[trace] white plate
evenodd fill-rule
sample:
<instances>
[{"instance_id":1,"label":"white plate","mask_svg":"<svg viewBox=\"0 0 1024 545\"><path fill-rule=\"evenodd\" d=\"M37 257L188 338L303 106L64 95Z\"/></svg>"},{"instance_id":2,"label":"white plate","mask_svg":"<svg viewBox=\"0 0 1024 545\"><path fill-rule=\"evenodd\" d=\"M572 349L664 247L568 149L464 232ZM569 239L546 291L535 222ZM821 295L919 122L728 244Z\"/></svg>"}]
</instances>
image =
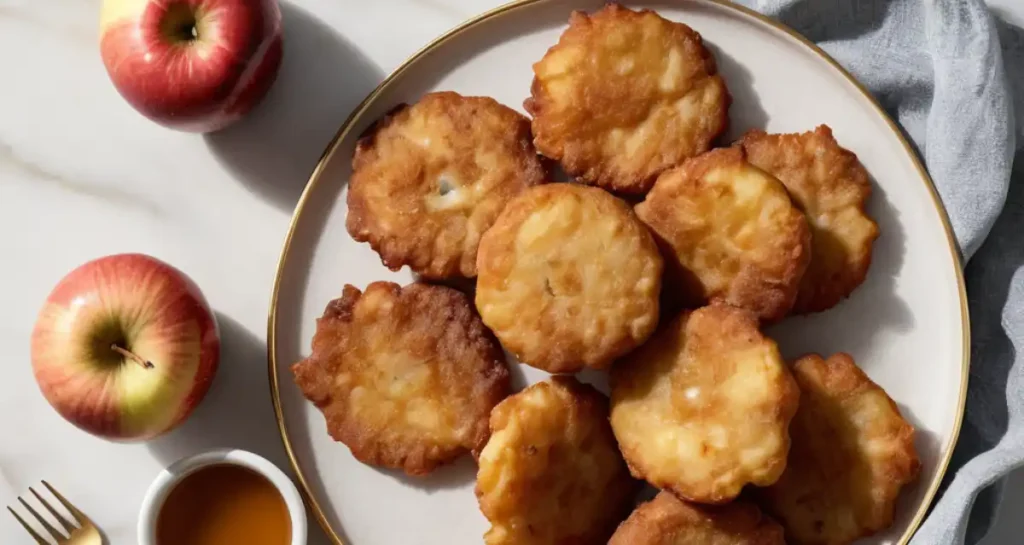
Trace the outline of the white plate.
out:
<instances>
[{"instance_id":1,"label":"white plate","mask_svg":"<svg viewBox=\"0 0 1024 545\"><path fill-rule=\"evenodd\" d=\"M962 278L948 223L930 181L904 139L865 91L819 50L785 28L747 10L713 0L631 3L658 10L663 16L692 25L712 47L733 96L730 138L753 126L773 132L803 131L827 122L840 143L857 153L875 181L870 211L882 229L867 280L843 305L813 317L788 320L770 331L789 357L805 352L849 351L870 376L887 390L918 430L917 444L924 466L919 480L902 497L894 527L869 543L904 543L918 525L946 467L960 425L966 388L968 326ZM336 541L351 545L478 544L487 527L473 494L475 468L468 458L424 480L412 480L357 463L345 446L330 439L319 411L305 401L293 381L287 366L308 354L316 319L347 282L361 288L375 280L411 281L409 272L389 273L369 246L352 241L345 229L345 194L355 138L372 122L398 103L415 101L424 93L439 89L490 96L519 110L530 89L531 67L558 38L572 9L597 10L605 0L529 0L494 10L459 27L418 53L384 82L352 115L325 154L297 207L279 267L269 325L270 371L281 432L314 513ZM544 373L526 368L527 381L542 378Z\"/></svg>"}]
</instances>

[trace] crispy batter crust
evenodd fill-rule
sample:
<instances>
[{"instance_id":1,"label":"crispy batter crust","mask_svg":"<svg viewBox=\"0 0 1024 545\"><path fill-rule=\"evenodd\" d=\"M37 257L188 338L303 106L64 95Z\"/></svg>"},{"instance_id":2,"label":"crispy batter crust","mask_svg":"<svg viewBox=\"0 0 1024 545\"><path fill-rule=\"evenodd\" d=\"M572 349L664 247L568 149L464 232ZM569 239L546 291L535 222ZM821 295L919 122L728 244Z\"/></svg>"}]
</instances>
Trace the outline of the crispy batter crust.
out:
<instances>
[{"instance_id":1,"label":"crispy batter crust","mask_svg":"<svg viewBox=\"0 0 1024 545\"><path fill-rule=\"evenodd\" d=\"M534 67L532 96L524 105L533 118L534 143L541 153L560 162L565 171L583 181L616 192L642 194L648 190L660 172L709 149L713 140L726 129L731 99L710 52L704 46L700 35L688 26L666 20L651 10L634 11L612 3L591 15L574 11L561 38Z\"/></svg>"},{"instance_id":2,"label":"crispy batter crust","mask_svg":"<svg viewBox=\"0 0 1024 545\"><path fill-rule=\"evenodd\" d=\"M535 384L501 402L490 417L491 437L480 456L476 492L482 512L493 525L483 538L487 545L585 545L604 542L628 512L638 483L631 478L618 450L608 422L608 403L606 398L591 386L582 384L572 377L554 377L547 381Z\"/></svg>"},{"instance_id":3,"label":"crispy batter crust","mask_svg":"<svg viewBox=\"0 0 1024 545\"><path fill-rule=\"evenodd\" d=\"M662 174L644 201L635 207L637 215L654 233L666 257L666 286L688 308L711 302L722 302L751 310L763 320L774 321L784 317L793 304L803 275L810 259L810 232L804 215L793 205L783 185L772 176L746 162L739 147L710 151Z\"/></svg>"},{"instance_id":4,"label":"crispy batter crust","mask_svg":"<svg viewBox=\"0 0 1024 545\"><path fill-rule=\"evenodd\" d=\"M469 451L476 455L488 440L488 420L491 409L509 393L509 375L500 346L479 320L466 295L451 288L417 283L404 287L388 282L373 282L362 292L347 284L341 298L331 301L318 321L310 356L291 367L297 386L323 412L330 435L348 446L358 460L373 465L402 469L410 475L423 475Z\"/></svg>"},{"instance_id":5,"label":"crispy batter crust","mask_svg":"<svg viewBox=\"0 0 1024 545\"><path fill-rule=\"evenodd\" d=\"M895 501L902 487L916 479L920 469L920 462L914 446L914 428L902 418L896 405L885 392L860 370L849 355L839 353L826 360L817 355L804 356L794 364L794 375L801 389L801 403L791 426L793 444L787 469L777 483L761 492L762 506L776 517L786 529L787 541L792 545L845 545L889 527L893 521Z\"/></svg>"},{"instance_id":6,"label":"crispy batter crust","mask_svg":"<svg viewBox=\"0 0 1024 545\"><path fill-rule=\"evenodd\" d=\"M812 258L802 281L793 309L794 313L808 313L826 310L842 300L864 281L872 258L872 246L879 233L877 225L866 213L865 206L872 190L867 172L853 153L839 146L827 125L821 125L813 131L797 134L768 134L759 130L750 131L738 142L746 152L749 162L777 177L786 187L796 203L805 212L812 234Z\"/></svg>"},{"instance_id":7,"label":"crispy batter crust","mask_svg":"<svg viewBox=\"0 0 1024 545\"><path fill-rule=\"evenodd\" d=\"M618 528L607 545L785 545L782 527L768 517L764 516L754 504L738 501L722 506L700 506L681 501L672 494L663 491L652 500L641 505Z\"/></svg>"},{"instance_id":8,"label":"crispy batter crust","mask_svg":"<svg viewBox=\"0 0 1024 545\"><path fill-rule=\"evenodd\" d=\"M784 471L790 440L787 429L798 404L799 392L774 342L760 334L757 319L747 311L723 305L714 305L685 313L656 334L652 340L614 366L611 373L611 423L621 450L634 476L691 501L716 504L733 500L747 483L764 486L774 483Z\"/></svg>"},{"instance_id":9,"label":"crispy batter crust","mask_svg":"<svg viewBox=\"0 0 1024 545\"><path fill-rule=\"evenodd\" d=\"M572 373L585 367L602 368L647 339L657 326L662 259L650 234L626 203L600 189L574 184L550 184L528 189L510 203L483 238L479 249L476 303L484 322L492 329L505 347L527 364L554 373Z\"/></svg>"},{"instance_id":10,"label":"crispy batter crust","mask_svg":"<svg viewBox=\"0 0 1024 545\"><path fill-rule=\"evenodd\" d=\"M451 91L426 94L419 102L390 113L365 135L356 146L347 200L348 207L347 230L356 241L369 242L386 266L395 271L406 265L425 277L439 279L455 276L472 277L476 275L475 258L480 237L493 222L507 201L525 188L545 182L546 173L532 145L529 121L522 115L488 97L464 97Z\"/></svg>"}]
</instances>

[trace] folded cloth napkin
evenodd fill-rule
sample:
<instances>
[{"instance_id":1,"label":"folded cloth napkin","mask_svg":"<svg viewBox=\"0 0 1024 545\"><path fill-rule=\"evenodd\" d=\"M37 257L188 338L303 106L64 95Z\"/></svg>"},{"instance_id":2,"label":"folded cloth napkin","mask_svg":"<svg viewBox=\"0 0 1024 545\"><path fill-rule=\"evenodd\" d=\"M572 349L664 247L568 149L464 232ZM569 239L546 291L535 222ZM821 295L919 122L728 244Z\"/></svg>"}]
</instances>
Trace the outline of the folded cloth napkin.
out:
<instances>
[{"instance_id":1,"label":"folded cloth napkin","mask_svg":"<svg viewBox=\"0 0 1024 545\"><path fill-rule=\"evenodd\" d=\"M818 44L866 86L917 146L948 210L966 267L967 290L972 323L971 372L965 420L941 494L911 545L949 545L978 542L990 527L1007 473L1024 464L1024 153L1018 154L1018 140L1024 145L1024 31L998 19L981 0L748 0L741 2L788 25Z\"/></svg>"}]
</instances>

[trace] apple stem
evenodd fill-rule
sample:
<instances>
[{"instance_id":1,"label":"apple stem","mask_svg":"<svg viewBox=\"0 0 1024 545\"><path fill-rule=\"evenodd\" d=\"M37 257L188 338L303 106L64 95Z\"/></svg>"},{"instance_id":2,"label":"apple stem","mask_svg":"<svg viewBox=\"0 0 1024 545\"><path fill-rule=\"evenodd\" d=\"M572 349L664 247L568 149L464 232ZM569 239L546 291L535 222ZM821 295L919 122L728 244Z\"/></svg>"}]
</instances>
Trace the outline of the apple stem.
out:
<instances>
[{"instance_id":1,"label":"apple stem","mask_svg":"<svg viewBox=\"0 0 1024 545\"><path fill-rule=\"evenodd\" d=\"M146 369L153 368L154 364L150 361L146 360L130 351L118 346L116 343L111 345L111 350L112 350L129 359L137 363Z\"/></svg>"}]
</instances>

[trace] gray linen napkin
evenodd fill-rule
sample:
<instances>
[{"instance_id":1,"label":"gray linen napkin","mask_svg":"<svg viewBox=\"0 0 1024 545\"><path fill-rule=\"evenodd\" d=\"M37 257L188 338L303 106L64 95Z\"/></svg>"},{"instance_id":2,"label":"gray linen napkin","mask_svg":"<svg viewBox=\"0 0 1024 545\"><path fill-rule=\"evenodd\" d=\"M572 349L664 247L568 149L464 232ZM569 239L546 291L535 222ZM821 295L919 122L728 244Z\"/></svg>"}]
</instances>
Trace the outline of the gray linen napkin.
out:
<instances>
[{"instance_id":1,"label":"gray linen napkin","mask_svg":"<svg viewBox=\"0 0 1024 545\"><path fill-rule=\"evenodd\" d=\"M918 545L975 544L988 531L1002 492L1002 477L1024 463L1024 153L1019 153L1016 169L1011 169L1019 140L1024 145L1024 31L994 18L981 0L743 0L743 4L775 18L813 40L866 85L917 146L948 210L966 265L967 288L972 322L971 372L965 421L941 495L911 544Z\"/></svg>"}]
</instances>

